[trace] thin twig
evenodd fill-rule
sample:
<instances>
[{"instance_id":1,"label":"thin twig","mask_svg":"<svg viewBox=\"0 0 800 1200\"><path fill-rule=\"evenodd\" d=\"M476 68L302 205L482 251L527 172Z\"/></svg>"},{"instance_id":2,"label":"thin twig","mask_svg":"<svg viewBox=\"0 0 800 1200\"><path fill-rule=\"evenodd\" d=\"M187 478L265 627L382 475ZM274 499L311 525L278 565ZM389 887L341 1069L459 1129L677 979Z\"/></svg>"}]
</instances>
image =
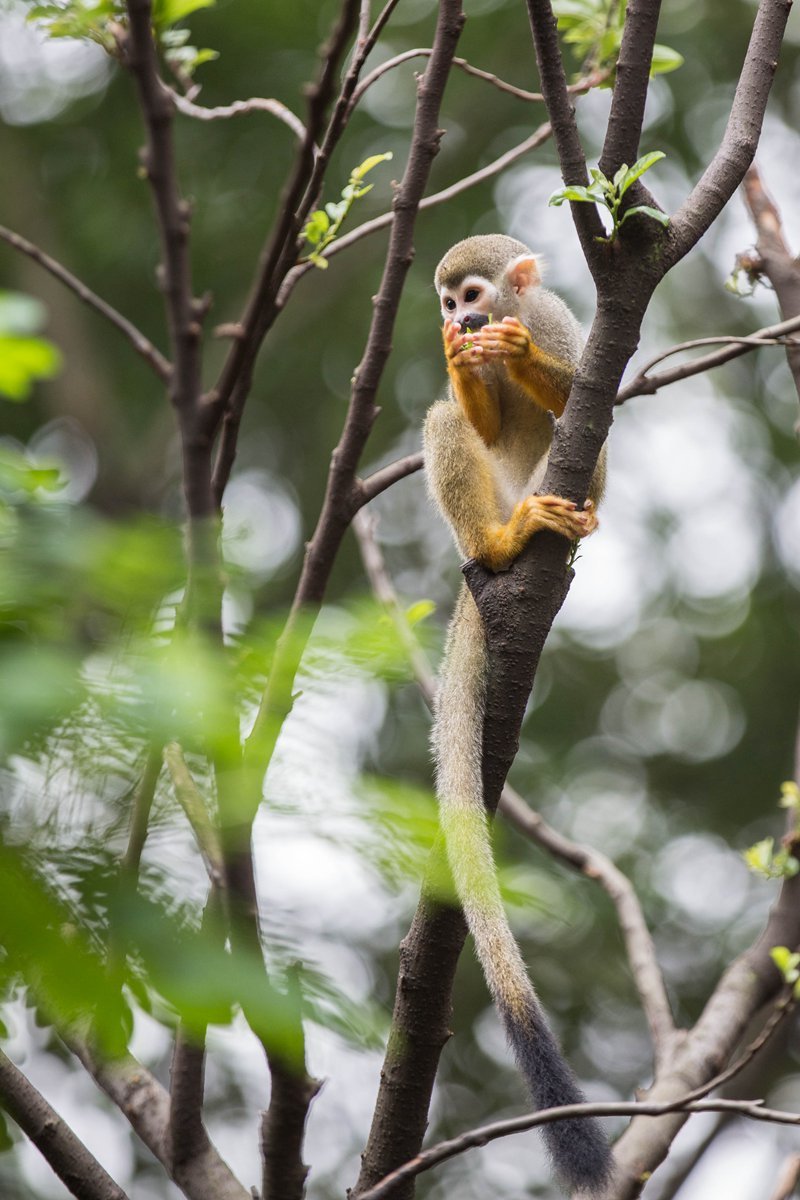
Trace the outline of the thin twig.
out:
<instances>
[{"instance_id":1,"label":"thin twig","mask_svg":"<svg viewBox=\"0 0 800 1200\"><path fill-rule=\"evenodd\" d=\"M10 1115L40 1152L57 1176L77 1200L127 1200L126 1194L104 1169L68 1125L8 1057L0 1049L0 1101L4 1110Z\"/></svg>"},{"instance_id":2,"label":"thin twig","mask_svg":"<svg viewBox=\"0 0 800 1200\"><path fill-rule=\"evenodd\" d=\"M472 1148L481 1147L499 1138L526 1131L561 1119L617 1116L656 1117L678 1112L692 1113L715 1112L733 1113L754 1120L800 1127L800 1114L765 1108L762 1100L703 1100L690 1102L682 1099L668 1104L603 1102L566 1106L546 1110L481 1126L420 1152L417 1156L386 1176L376 1185L358 1194L358 1200L383 1200L402 1181L416 1176Z\"/></svg>"},{"instance_id":3,"label":"thin twig","mask_svg":"<svg viewBox=\"0 0 800 1200\"><path fill-rule=\"evenodd\" d=\"M307 131L302 121L285 105L276 99L255 97L244 100L238 100L228 105L209 107L196 104L167 85L163 84L164 89L176 109L183 115L202 121L223 120L258 112L272 115L289 127L298 139L304 139Z\"/></svg>"},{"instance_id":4,"label":"thin twig","mask_svg":"<svg viewBox=\"0 0 800 1200\"><path fill-rule=\"evenodd\" d=\"M544 98L543 93L531 92L511 84L494 74L476 67L463 58L457 57L453 59L453 65L469 75L487 82L499 90L525 102L543 102ZM413 48L405 51L381 63L365 76L353 95L351 106L355 107L368 89L389 71L408 61L418 57L429 57L433 52L431 48ZM585 76L568 87L569 94L574 95L584 94L608 78L609 71L596 71Z\"/></svg>"},{"instance_id":5,"label":"thin twig","mask_svg":"<svg viewBox=\"0 0 800 1200\"><path fill-rule=\"evenodd\" d=\"M420 211L445 203L471 188L494 177L530 151L540 146L551 136L552 128L549 123L544 123L531 135L489 164L436 193L421 199L419 206ZM340 252L349 248L363 238L391 226L394 219L393 209L365 222L338 238L322 252L324 258L330 259ZM287 273L278 295L277 303L279 307L284 307L297 283L309 270L315 270L313 263L298 263Z\"/></svg>"},{"instance_id":6,"label":"thin twig","mask_svg":"<svg viewBox=\"0 0 800 1200\"><path fill-rule=\"evenodd\" d=\"M636 396L654 394L662 387L699 374L737 358L761 346L770 345L784 345L786 337L800 330L800 315L783 322L757 330L753 335L741 338L708 338L676 345L658 355L637 371L636 376L619 390L615 403L619 405ZM722 342L724 348L652 376L648 374L652 366L676 353L696 346Z\"/></svg>"},{"instance_id":7,"label":"thin twig","mask_svg":"<svg viewBox=\"0 0 800 1200\"><path fill-rule=\"evenodd\" d=\"M552 855L600 884L614 904L625 943L628 961L649 1027L657 1069L666 1060L673 1046L676 1030L662 973L658 965L655 947L639 901L632 883L607 856L590 846L574 843L555 830L512 789L506 784L498 807L517 830L536 842Z\"/></svg>"},{"instance_id":8,"label":"thin twig","mask_svg":"<svg viewBox=\"0 0 800 1200\"><path fill-rule=\"evenodd\" d=\"M220 504L236 454L239 430L259 349L276 316L275 297L286 273L297 256L297 240L311 207L310 194L319 191L334 143L334 121L343 104L343 89L334 115L329 122L320 149L318 143L325 127L325 119L334 91L337 71L358 15L355 0L345 0L339 18L321 55L322 61L318 79L308 92L308 113L305 136L297 149L291 171L280 198L277 219L267 239L242 315L237 323L240 333L232 344L215 385L204 400L207 419L214 427L222 419L222 429L214 466L213 487L216 504ZM340 136L344 124L335 129Z\"/></svg>"},{"instance_id":9,"label":"thin twig","mask_svg":"<svg viewBox=\"0 0 800 1200\"><path fill-rule=\"evenodd\" d=\"M422 469L424 465L424 461L422 452L418 452L399 459L376 471L361 481L359 485L359 497L362 505L366 504L400 480Z\"/></svg>"},{"instance_id":10,"label":"thin twig","mask_svg":"<svg viewBox=\"0 0 800 1200\"><path fill-rule=\"evenodd\" d=\"M89 288L65 267L27 239L0 225L0 239L36 262L73 292L79 299L109 321L128 341L137 354L145 360L162 382L169 383L172 369L170 362L144 334L126 318Z\"/></svg>"}]
</instances>

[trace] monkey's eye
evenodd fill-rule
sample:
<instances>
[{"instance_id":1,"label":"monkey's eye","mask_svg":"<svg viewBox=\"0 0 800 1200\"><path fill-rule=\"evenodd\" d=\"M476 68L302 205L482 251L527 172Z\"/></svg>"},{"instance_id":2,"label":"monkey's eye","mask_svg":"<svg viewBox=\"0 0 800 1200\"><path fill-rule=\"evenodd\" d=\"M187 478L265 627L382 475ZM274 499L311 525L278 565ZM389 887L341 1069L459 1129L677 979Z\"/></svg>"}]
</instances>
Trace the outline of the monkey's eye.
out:
<instances>
[{"instance_id":1,"label":"monkey's eye","mask_svg":"<svg viewBox=\"0 0 800 1200\"><path fill-rule=\"evenodd\" d=\"M466 290L464 297L466 303L474 303L479 298L480 290L474 287Z\"/></svg>"},{"instance_id":2,"label":"monkey's eye","mask_svg":"<svg viewBox=\"0 0 800 1200\"><path fill-rule=\"evenodd\" d=\"M448 311L453 311L457 307L456 302L452 297L449 297L444 300L444 308Z\"/></svg>"}]
</instances>

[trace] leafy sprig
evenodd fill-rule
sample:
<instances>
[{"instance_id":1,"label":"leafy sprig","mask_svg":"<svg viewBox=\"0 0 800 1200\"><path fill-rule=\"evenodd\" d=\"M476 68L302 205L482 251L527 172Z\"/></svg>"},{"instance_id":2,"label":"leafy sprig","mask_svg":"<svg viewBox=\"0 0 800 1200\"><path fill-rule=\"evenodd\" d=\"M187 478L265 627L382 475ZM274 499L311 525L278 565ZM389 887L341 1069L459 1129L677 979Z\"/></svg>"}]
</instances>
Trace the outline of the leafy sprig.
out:
<instances>
[{"instance_id":1,"label":"leafy sprig","mask_svg":"<svg viewBox=\"0 0 800 1200\"><path fill-rule=\"evenodd\" d=\"M95 41L110 55L118 57L120 52L120 33L127 27L127 12L121 0L62 0L34 5L29 12L28 19L35 22L52 38L67 38ZM152 11L152 26L166 63L181 82L190 79L197 67L218 57L218 52L211 49L202 49L190 44L191 32L187 29L174 29L175 25L199 9L213 6L216 0L154 0Z\"/></svg>"},{"instance_id":2,"label":"leafy sprig","mask_svg":"<svg viewBox=\"0 0 800 1200\"><path fill-rule=\"evenodd\" d=\"M558 19L558 27L562 32L565 43L572 46L584 69L609 72L608 78L598 86L613 87L615 69L623 33L627 5L625 0L554 0L553 10ZM666 45L656 44L653 48L650 70L651 76L671 72L682 66L684 59L678 52Z\"/></svg>"},{"instance_id":3,"label":"leafy sprig","mask_svg":"<svg viewBox=\"0 0 800 1200\"><path fill-rule=\"evenodd\" d=\"M328 261L323 255L324 250L335 240L354 203L372 190L374 184L363 184L364 177L375 167L382 162L391 160L393 156L391 152L369 156L353 170L338 202L327 203L324 207L311 213L301 235L312 248L300 261L312 263L321 269L327 269Z\"/></svg>"},{"instance_id":4,"label":"leafy sprig","mask_svg":"<svg viewBox=\"0 0 800 1200\"><path fill-rule=\"evenodd\" d=\"M665 226L669 224L669 216L659 209L646 205L635 205L626 209L620 214L623 199L629 187L657 162L666 156L663 151L655 151L642 156L631 167L623 163L610 181L597 167L590 170L591 184L587 186L572 185L556 190L549 199L549 205L558 206L568 201L596 204L606 209L611 217L612 227L610 235L596 239L608 243L615 241L621 228L629 217L638 214L645 215Z\"/></svg>"}]
</instances>

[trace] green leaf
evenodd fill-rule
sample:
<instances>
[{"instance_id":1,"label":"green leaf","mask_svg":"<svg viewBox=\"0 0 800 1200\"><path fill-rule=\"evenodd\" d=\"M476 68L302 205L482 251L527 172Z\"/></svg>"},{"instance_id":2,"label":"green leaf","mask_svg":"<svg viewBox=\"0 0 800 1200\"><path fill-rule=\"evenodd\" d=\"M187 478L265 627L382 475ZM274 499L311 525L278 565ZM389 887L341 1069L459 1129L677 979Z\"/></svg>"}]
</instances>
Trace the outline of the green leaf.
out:
<instances>
[{"instance_id":1,"label":"green leaf","mask_svg":"<svg viewBox=\"0 0 800 1200\"><path fill-rule=\"evenodd\" d=\"M800 809L800 788L795 781L787 781L781 784L781 798L779 802L780 807L787 809Z\"/></svg>"},{"instance_id":2,"label":"green leaf","mask_svg":"<svg viewBox=\"0 0 800 1200\"><path fill-rule=\"evenodd\" d=\"M361 164L352 171L350 178L351 182L356 182L362 179L370 171L376 166L382 162L391 160L393 157L393 152L387 152L382 154L373 155L364 160Z\"/></svg>"},{"instance_id":3,"label":"green leaf","mask_svg":"<svg viewBox=\"0 0 800 1200\"><path fill-rule=\"evenodd\" d=\"M631 185L657 162L666 157L665 153L661 151L653 151L639 158L631 167L626 169L622 179L617 185L620 197L624 195ZM615 175L615 185L618 179Z\"/></svg>"},{"instance_id":4,"label":"green leaf","mask_svg":"<svg viewBox=\"0 0 800 1200\"><path fill-rule=\"evenodd\" d=\"M174 24L200 9L212 7L216 0L155 0L152 12L153 24L158 31Z\"/></svg>"},{"instance_id":5,"label":"green leaf","mask_svg":"<svg viewBox=\"0 0 800 1200\"><path fill-rule=\"evenodd\" d=\"M651 76L670 72L680 68L685 61L682 55L670 47L659 44L654 44L650 72Z\"/></svg>"},{"instance_id":6,"label":"green leaf","mask_svg":"<svg viewBox=\"0 0 800 1200\"><path fill-rule=\"evenodd\" d=\"M631 216L638 214L645 215L657 221L665 227L669 225L670 219L669 215L661 210L645 205L639 205L628 208L619 223L620 227Z\"/></svg>"},{"instance_id":7,"label":"green leaf","mask_svg":"<svg viewBox=\"0 0 800 1200\"><path fill-rule=\"evenodd\" d=\"M307 223L302 232L302 236L313 245L317 245L328 231L331 225L331 221L328 214L322 210L316 210L311 214Z\"/></svg>"},{"instance_id":8,"label":"green leaf","mask_svg":"<svg viewBox=\"0 0 800 1200\"><path fill-rule=\"evenodd\" d=\"M597 203L602 203L604 199L594 187L570 186L555 191L549 199L548 204L552 206L559 206L566 201Z\"/></svg>"},{"instance_id":9,"label":"green leaf","mask_svg":"<svg viewBox=\"0 0 800 1200\"><path fill-rule=\"evenodd\" d=\"M62 359L59 350L51 343L43 339L0 335L0 394L13 401L18 402L28 399L37 380L52 378L60 368Z\"/></svg>"},{"instance_id":10,"label":"green leaf","mask_svg":"<svg viewBox=\"0 0 800 1200\"><path fill-rule=\"evenodd\" d=\"M774 838L768 837L747 848L743 853L744 860L750 870L767 878L771 878L771 873L774 844Z\"/></svg>"},{"instance_id":11,"label":"green leaf","mask_svg":"<svg viewBox=\"0 0 800 1200\"><path fill-rule=\"evenodd\" d=\"M786 982L793 985L800 979L800 954L794 953L785 946L775 946L770 951L770 957Z\"/></svg>"},{"instance_id":12,"label":"green leaf","mask_svg":"<svg viewBox=\"0 0 800 1200\"><path fill-rule=\"evenodd\" d=\"M409 607L406 611L406 619L410 625L415 626L424 620L436 610L436 605L433 601L425 599L417 602Z\"/></svg>"}]
</instances>

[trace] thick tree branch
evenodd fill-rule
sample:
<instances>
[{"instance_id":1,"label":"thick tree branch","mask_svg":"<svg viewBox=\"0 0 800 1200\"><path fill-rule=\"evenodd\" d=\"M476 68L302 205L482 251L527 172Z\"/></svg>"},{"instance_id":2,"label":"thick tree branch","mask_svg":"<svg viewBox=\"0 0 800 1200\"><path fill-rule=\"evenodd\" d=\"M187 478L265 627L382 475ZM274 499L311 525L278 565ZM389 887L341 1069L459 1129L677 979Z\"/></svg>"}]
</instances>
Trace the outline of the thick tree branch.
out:
<instances>
[{"instance_id":1,"label":"thick tree branch","mask_svg":"<svg viewBox=\"0 0 800 1200\"><path fill-rule=\"evenodd\" d=\"M81 301L101 315L123 334L137 354L149 365L162 382L169 383L172 369L170 362L145 336L136 326L90 289L67 269L29 240L0 225L0 238L8 244L34 261L73 292Z\"/></svg>"},{"instance_id":2,"label":"thick tree branch","mask_svg":"<svg viewBox=\"0 0 800 1200\"><path fill-rule=\"evenodd\" d=\"M560 161L562 177L565 184L583 186L589 183L585 157L568 91L566 77L559 43L556 20L549 0L527 0L528 13L535 47L542 88ZM571 203L572 214L587 260L591 264L596 238L604 235L604 228L594 205Z\"/></svg>"},{"instance_id":3,"label":"thick tree branch","mask_svg":"<svg viewBox=\"0 0 800 1200\"><path fill-rule=\"evenodd\" d=\"M689 251L709 228L741 183L754 157L761 131L765 111L791 6L791 0L760 0L742 70L736 89L731 111L719 149L685 202L672 218L669 229L665 265L672 266Z\"/></svg>"},{"instance_id":4,"label":"thick tree branch","mask_svg":"<svg viewBox=\"0 0 800 1200\"><path fill-rule=\"evenodd\" d=\"M637 157L650 76L650 68L661 4L661 0L627 0L623 35L617 62L610 115L599 168L610 178L623 163L632 164Z\"/></svg>"},{"instance_id":5,"label":"thick tree branch","mask_svg":"<svg viewBox=\"0 0 800 1200\"><path fill-rule=\"evenodd\" d=\"M0 1049L0 1103L40 1152L57 1176L77 1200L127 1200L126 1194L108 1174L66 1123L7 1056Z\"/></svg>"}]
</instances>

